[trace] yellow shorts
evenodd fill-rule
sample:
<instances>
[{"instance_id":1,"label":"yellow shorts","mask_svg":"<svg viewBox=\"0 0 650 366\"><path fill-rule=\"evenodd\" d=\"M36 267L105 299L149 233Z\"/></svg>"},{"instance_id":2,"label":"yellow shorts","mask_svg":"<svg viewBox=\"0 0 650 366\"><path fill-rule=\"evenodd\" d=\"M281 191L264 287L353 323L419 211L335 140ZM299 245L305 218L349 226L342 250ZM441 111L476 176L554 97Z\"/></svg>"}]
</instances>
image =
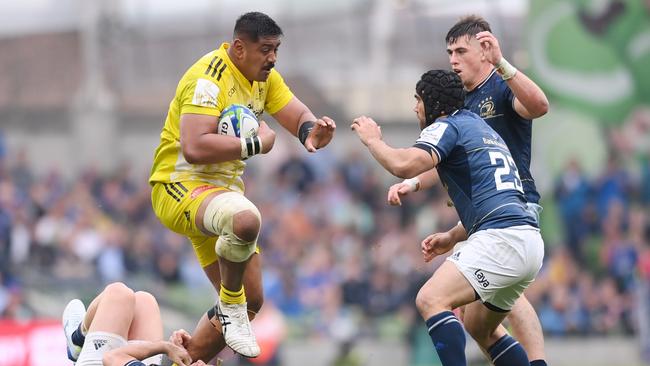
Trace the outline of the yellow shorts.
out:
<instances>
[{"instance_id":1,"label":"yellow shorts","mask_svg":"<svg viewBox=\"0 0 650 366\"><path fill-rule=\"evenodd\" d=\"M172 183L155 183L152 189L151 200L154 213L165 226L176 233L186 236L191 242L200 265L205 267L215 262L218 258L215 249L215 245L218 237L205 235L196 225L196 214L201 203L210 193L227 189L223 187L215 186L204 182L194 181L185 181ZM259 253L259 246L255 252Z\"/></svg>"}]
</instances>

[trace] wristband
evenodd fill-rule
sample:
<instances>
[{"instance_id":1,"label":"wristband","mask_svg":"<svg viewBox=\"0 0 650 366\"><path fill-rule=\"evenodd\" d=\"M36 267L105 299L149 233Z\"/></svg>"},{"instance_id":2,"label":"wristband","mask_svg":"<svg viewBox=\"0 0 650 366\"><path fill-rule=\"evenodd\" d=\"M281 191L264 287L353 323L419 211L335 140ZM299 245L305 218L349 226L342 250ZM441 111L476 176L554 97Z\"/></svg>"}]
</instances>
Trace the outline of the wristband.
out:
<instances>
[{"instance_id":1,"label":"wristband","mask_svg":"<svg viewBox=\"0 0 650 366\"><path fill-rule=\"evenodd\" d=\"M262 149L262 142L258 136L254 136L249 138L240 137L241 145L241 157L243 161L250 157L257 154L261 153Z\"/></svg>"},{"instance_id":2,"label":"wristband","mask_svg":"<svg viewBox=\"0 0 650 366\"><path fill-rule=\"evenodd\" d=\"M312 121L305 121L300 125L298 133L298 137L301 143L304 145L307 138L309 134L314 127L316 122Z\"/></svg>"},{"instance_id":3,"label":"wristband","mask_svg":"<svg viewBox=\"0 0 650 366\"><path fill-rule=\"evenodd\" d=\"M406 179L402 182L404 183L408 185L409 185L411 191L413 192L417 192L420 188L421 183L419 179L420 178L415 177L414 178Z\"/></svg>"},{"instance_id":4,"label":"wristband","mask_svg":"<svg viewBox=\"0 0 650 366\"><path fill-rule=\"evenodd\" d=\"M517 69L512 65L504 58L502 57L500 61L495 65L497 72L502 78L504 80L508 80L512 78L516 75L517 71Z\"/></svg>"}]
</instances>

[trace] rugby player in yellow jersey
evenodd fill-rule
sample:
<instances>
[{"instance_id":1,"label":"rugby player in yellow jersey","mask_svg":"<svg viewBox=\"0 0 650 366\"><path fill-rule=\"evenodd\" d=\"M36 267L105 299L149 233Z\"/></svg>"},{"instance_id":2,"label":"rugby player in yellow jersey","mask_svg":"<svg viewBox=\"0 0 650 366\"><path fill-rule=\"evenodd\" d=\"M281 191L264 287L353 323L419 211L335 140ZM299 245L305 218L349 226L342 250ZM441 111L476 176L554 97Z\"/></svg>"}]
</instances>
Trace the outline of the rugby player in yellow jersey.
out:
<instances>
[{"instance_id":1,"label":"rugby player in yellow jersey","mask_svg":"<svg viewBox=\"0 0 650 366\"><path fill-rule=\"evenodd\" d=\"M265 111L274 117L284 128L297 137L310 153L330 143L335 130L335 122L327 117L317 118L289 89L278 72L274 69L282 34L281 28L267 15L251 11L241 16L236 22L232 41L205 55L189 68L180 81L170 107L155 156L149 182L152 186L152 205L156 215L167 228L189 237L202 268L220 295L214 308L201 318L187 347L192 359L209 361L226 345L245 357L257 357L260 351L248 319L257 313L263 302L260 257L256 254L261 222L260 212L244 195L244 186L241 178L245 165L244 160L255 154L270 152L276 135L263 120L254 139L255 148L249 150L241 138L216 134L217 120L222 110L233 104L247 105L258 117Z\"/></svg>"}]
</instances>

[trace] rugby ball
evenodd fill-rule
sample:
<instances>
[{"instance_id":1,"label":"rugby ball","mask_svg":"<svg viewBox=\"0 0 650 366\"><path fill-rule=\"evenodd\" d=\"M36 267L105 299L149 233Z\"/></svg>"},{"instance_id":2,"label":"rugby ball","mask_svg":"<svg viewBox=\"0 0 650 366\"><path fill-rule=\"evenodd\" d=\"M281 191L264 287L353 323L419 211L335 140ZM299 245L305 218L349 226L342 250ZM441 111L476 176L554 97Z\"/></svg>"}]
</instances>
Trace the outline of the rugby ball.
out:
<instances>
[{"instance_id":1,"label":"rugby ball","mask_svg":"<svg viewBox=\"0 0 650 366\"><path fill-rule=\"evenodd\" d=\"M245 106L237 104L233 104L223 110L219 118L217 134L248 138L256 136L259 127L259 123L256 116L250 109Z\"/></svg>"}]
</instances>

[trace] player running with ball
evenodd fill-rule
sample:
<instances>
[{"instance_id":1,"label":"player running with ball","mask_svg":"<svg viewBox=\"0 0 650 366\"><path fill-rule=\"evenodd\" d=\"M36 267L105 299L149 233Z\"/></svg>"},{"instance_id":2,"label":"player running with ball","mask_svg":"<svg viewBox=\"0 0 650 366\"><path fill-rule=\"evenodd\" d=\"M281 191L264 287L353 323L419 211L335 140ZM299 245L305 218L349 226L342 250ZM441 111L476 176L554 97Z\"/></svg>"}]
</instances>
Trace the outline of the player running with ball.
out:
<instances>
[{"instance_id":1,"label":"player running with ball","mask_svg":"<svg viewBox=\"0 0 650 366\"><path fill-rule=\"evenodd\" d=\"M265 111L273 116L282 126L299 139L310 153L327 145L333 137L336 123L328 117L317 118L289 89L278 72L274 69L283 32L274 20L262 13L252 12L243 15L236 21L232 43L223 43L220 48L205 55L189 68L180 81L170 107L156 152L149 182L152 186L152 203L155 214L166 227L189 238L201 266L219 294L219 301L209 314L216 318L214 326L207 314L202 317L187 348L194 360L200 359L209 362L224 346L224 342L237 353L247 357L258 357L260 350L248 321L258 312L263 302L260 258L258 254L257 241L261 225L261 218L257 207L244 196L244 186L241 178L245 165L244 160L256 154L270 152L275 140L275 133L261 120L257 136L246 140L216 133L217 121L223 109L233 104L245 105L259 117Z\"/></svg>"}]
</instances>

